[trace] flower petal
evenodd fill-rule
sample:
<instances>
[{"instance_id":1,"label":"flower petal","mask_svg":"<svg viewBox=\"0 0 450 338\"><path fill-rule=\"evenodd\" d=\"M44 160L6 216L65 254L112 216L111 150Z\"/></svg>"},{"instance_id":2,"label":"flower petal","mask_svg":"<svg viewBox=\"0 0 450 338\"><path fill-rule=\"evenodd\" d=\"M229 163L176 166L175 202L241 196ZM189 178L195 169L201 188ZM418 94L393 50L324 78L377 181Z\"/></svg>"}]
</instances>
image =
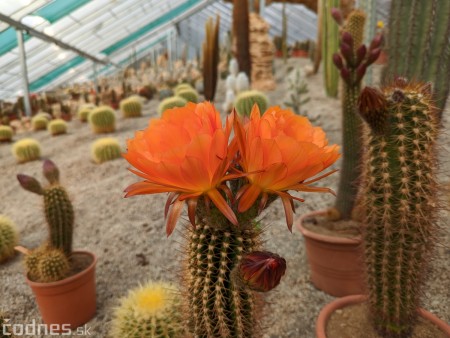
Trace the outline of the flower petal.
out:
<instances>
[{"instance_id":1,"label":"flower petal","mask_svg":"<svg viewBox=\"0 0 450 338\"><path fill-rule=\"evenodd\" d=\"M181 201L177 199L172 205L169 212L168 217L166 221L166 232L168 238L172 233L181 214L183 205L184 205L184 201Z\"/></svg>"},{"instance_id":2,"label":"flower petal","mask_svg":"<svg viewBox=\"0 0 450 338\"><path fill-rule=\"evenodd\" d=\"M207 195L215 205L229 221L233 224L237 226L238 225L238 221L235 214L234 213L223 197L219 192L217 189L211 189L211 190L207 192Z\"/></svg>"}]
</instances>

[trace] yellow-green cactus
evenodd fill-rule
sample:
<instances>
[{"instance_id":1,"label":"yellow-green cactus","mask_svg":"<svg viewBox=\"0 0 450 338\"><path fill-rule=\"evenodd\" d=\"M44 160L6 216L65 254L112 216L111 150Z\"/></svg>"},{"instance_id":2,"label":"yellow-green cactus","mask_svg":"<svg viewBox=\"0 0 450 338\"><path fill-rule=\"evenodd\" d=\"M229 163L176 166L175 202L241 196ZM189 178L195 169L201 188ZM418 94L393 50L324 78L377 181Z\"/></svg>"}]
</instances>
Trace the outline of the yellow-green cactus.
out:
<instances>
[{"instance_id":1,"label":"yellow-green cactus","mask_svg":"<svg viewBox=\"0 0 450 338\"><path fill-rule=\"evenodd\" d=\"M265 94L259 91L255 90L251 90L249 91L245 91L240 93L237 97L235 101L235 107L238 113L243 116L250 116L251 111L255 103L257 104L259 108L261 113L264 113L268 107L268 99Z\"/></svg>"},{"instance_id":2,"label":"yellow-green cactus","mask_svg":"<svg viewBox=\"0 0 450 338\"><path fill-rule=\"evenodd\" d=\"M70 270L70 266L69 261L63 251L58 249L48 248L47 250L43 251L40 255L38 259L37 269L39 281L44 283L55 282L63 279L67 277Z\"/></svg>"},{"instance_id":3,"label":"yellow-green cactus","mask_svg":"<svg viewBox=\"0 0 450 338\"><path fill-rule=\"evenodd\" d=\"M89 115L89 123L94 133L110 133L115 131L115 121L116 119L114 111L108 106L100 106L100 107L93 109Z\"/></svg>"},{"instance_id":4,"label":"yellow-green cactus","mask_svg":"<svg viewBox=\"0 0 450 338\"><path fill-rule=\"evenodd\" d=\"M92 144L91 151L93 161L99 164L108 161L116 159L121 157L121 153L122 153L120 145L117 139L113 138L102 138L97 140Z\"/></svg>"},{"instance_id":5,"label":"yellow-green cactus","mask_svg":"<svg viewBox=\"0 0 450 338\"><path fill-rule=\"evenodd\" d=\"M18 235L15 224L7 217L3 215L0 215L0 263L5 261L12 257L15 253L14 248L18 243Z\"/></svg>"},{"instance_id":6,"label":"yellow-green cactus","mask_svg":"<svg viewBox=\"0 0 450 338\"><path fill-rule=\"evenodd\" d=\"M78 119L82 122L87 122L89 117L90 112L97 107L93 104L86 104L81 106L77 113Z\"/></svg>"},{"instance_id":7,"label":"yellow-green cactus","mask_svg":"<svg viewBox=\"0 0 450 338\"><path fill-rule=\"evenodd\" d=\"M50 121L47 127L48 130L52 136L55 136L65 134L67 133L67 124L64 120L60 119L56 119L51 121Z\"/></svg>"},{"instance_id":8,"label":"yellow-green cactus","mask_svg":"<svg viewBox=\"0 0 450 338\"><path fill-rule=\"evenodd\" d=\"M10 126L0 125L0 142L10 142L12 139L14 133L12 128Z\"/></svg>"},{"instance_id":9,"label":"yellow-green cactus","mask_svg":"<svg viewBox=\"0 0 450 338\"><path fill-rule=\"evenodd\" d=\"M41 148L40 143L36 140L30 138L26 138L15 142L12 148L12 152L16 159L18 163L23 163L39 159L41 155Z\"/></svg>"},{"instance_id":10,"label":"yellow-green cactus","mask_svg":"<svg viewBox=\"0 0 450 338\"><path fill-rule=\"evenodd\" d=\"M48 122L49 122L47 118L42 115L37 115L33 117L31 121L33 131L43 130L46 130L47 128Z\"/></svg>"},{"instance_id":11,"label":"yellow-green cactus","mask_svg":"<svg viewBox=\"0 0 450 338\"><path fill-rule=\"evenodd\" d=\"M179 92L185 90L195 90L190 84L186 83L182 83L182 84L177 85L174 90L175 95L178 95Z\"/></svg>"},{"instance_id":12,"label":"yellow-green cactus","mask_svg":"<svg viewBox=\"0 0 450 338\"><path fill-rule=\"evenodd\" d=\"M163 100L160 104L158 108L158 111L160 115L166 110L169 109L177 107L183 107L186 105L187 101L181 97L175 96L174 97L170 97Z\"/></svg>"},{"instance_id":13,"label":"yellow-green cactus","mask_svg":"<svg viewBox=\"0 0 450 338\"><path fill-rule=\"evenodd\" d=\"M142 105L140 97L136 96L137 97L134 96L124 99L120 102L120 109L124 118L138 117L142 116Z\"/></svg>"},{"instance_id":14,"label":"yellow-green cactus","mask_svg":"<svg viewBox=\"0 0 450 338\"><path fill-rule=\"evenodd\" d=\"M193 89L183 89L185 90L180 90L176 95L176 96L181 97L187 101L197 103L198 101L198 93Z\"/></svg>"}]
</instances>

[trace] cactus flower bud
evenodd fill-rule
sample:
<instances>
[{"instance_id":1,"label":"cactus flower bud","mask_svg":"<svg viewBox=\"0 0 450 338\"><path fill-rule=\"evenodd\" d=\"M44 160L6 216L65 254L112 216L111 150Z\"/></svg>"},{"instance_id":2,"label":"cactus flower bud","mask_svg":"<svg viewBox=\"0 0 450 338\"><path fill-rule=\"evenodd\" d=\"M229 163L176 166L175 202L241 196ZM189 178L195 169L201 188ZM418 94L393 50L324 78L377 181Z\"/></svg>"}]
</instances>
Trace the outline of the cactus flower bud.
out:
<instances>
[{"instance_id":1,"label":"cactus flower bud","mask_svg":"<svg viewBox=\"0 0 450 338\"><path fill-rule=\"evenodd\" d=\"M59 182L59 170L55 164L55 163L48 159L44 161L43 168L43 173L45 177L46 177L50 184L55 184Z\"/></svg>"},{"instance_id":2,"label":"cactus flower bud","mask_svg":"<svg viewBox=\"0 0 450 338\"><path fill-rule=\"evenodd\" d=\"M281 277L285 274L286 268L286 263L285 259L278 255L267 251L254 251L244 256L241 261L238 268L240 280L254 291L263 292L269 291L276 287L280 283Z\"/></svg>"},{"instance_id":3,"label":"cactus flower bud","mask_svg":"<svg viewBox=\"0 0 450 338\"><path fill-rule=\"evenodd\" d=\"M366 64L366 65L370 65L377 60L380 55L381 51L380 47L375 49L371 50L367 59Z\"/></svg>"},{"instance_id":4,"label":"cactus flower bud","mask_svg":"<svg viewBox=\"0 0 450 338\"><path fill-rule=\"evenodd\" d=\"M400 76L396 76L394 80L394 86L400 88L405 88L408 84L408 82L406 78Z\"/></svg>"},{"instance_id":5,"label":"cactus flower bud","mask_svg":"<svg viewBox=\"0 0 450 338\"><path fill-rule=\"evenodd\" d=\"M343 23L343 18L341 10L337 8L332 8L331 11L331 15L338 25L342 25Z\"/></svg>"},{"instance_id":6,"label":"cactus flower bud","mask_svg":"<svg viewBox=\"0 0 450 338\"><path fill-rule=\"evenodd\" d=\"M354 44L353 38L351 34L351 33L344 31L341 36L342 42L348 44L352 50L353 47L353 42Z\"/></svg>"},{"instance_id":7,"label":"cactus flower bud","mask_svg":"<svg viewBox=\"0 0 450 338\"><path fill-rule=\"evenodd\" d=\"M334 53L333 56L333 62L335 65L339 70L343 68L343 63L342 58L339 53Z\"/></svg>"},{"instance_id":8,"label":"cactus flower bud","mask_svg":"<svg viewBox=\"0 0 450 338\"><path fill-rule=\"evenodd\" d=\"M353 52L351 46L344 42L342 42L340 48L341 53L345 60L348 65L353 65Z\"/></svg>"},{"instance_id":9,"label":"cactus flower bud","mask_svg":"<svg viewBox=\"0 0 450 338\"><path fill-rule=\"evenodd\" d=\"M348 84L350 84L350 73L349 69L348 69L344 67L340 70L340 72L341 78Z\"/></svg>"},{"instance_id":10,"label":"cactus flower bud","mask_svg":"<svg viewBox=\"0 0 450 338\"><path fill-rule=\"evenodd\" d=\"M43 195L44 192L39 182L34 178L23 174L19 174L18 173L17 178L20 184L24 189L37 194L42 195Z\"/></svg>"},{"instance_id":11,"label":"cactus flower bud","mask_svg":"<svg viewBox=\"0 0 450 338\"><path fill-rule=\"evenodd\" d=\"M369 87L365 87L361 92L358 101L358 106L359 112L361 116L369 125L374 132L374 133L379 135L383 134L386 129L387 125L387 116L386 109L387 103L385 98L382 92L378 89Z\"/></svg>"},{"instance_id":12,"label":"cactus flower bud","mask_svg":"<svg viewBox=\"0 0 450 338\"><path fill-rule=\"evenodd\" d=\"M373 50L379 48L381 45L384 39L383 34L377 34L372 40L370 45L369 50Z\"/></svg>"},{"instance_id":13,"label":"cactus flower bud","mask_svg":"<svg viewBox=\"0 0 450 338\"><path fill-rule=\"evenodd\" d=\"M366 55L367 51L367 49L365 45L362 45L357 49L356 54L356 60L355 65L358 66L359 66Z\"/></svg>"},{"instance_id":14,"label":"cactus flower bud","mask_svg":"<svg viewBox=\"0 0 450 338\"><path fill-rule=\"evenodd\" d=\"M362 80L366 72L367 67L366 64L363 63L359 65L356 70L356 83L357 83Z\"/></svg>"}]
</instances>

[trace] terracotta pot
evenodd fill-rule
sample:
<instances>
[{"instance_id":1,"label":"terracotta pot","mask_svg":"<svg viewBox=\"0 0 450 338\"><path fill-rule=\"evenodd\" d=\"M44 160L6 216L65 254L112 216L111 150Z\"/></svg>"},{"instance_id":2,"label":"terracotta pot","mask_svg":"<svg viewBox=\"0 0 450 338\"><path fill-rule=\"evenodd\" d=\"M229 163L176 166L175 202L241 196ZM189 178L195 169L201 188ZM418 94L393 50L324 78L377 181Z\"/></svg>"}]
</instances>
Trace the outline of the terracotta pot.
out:
<instances>
[{"instance_id":1,"label":"terracotta pot","mask_svg":"<svg viewBox=\"0 0 450 338\"><path fill-rule=\"evenodd\" d=\"M96 267L97 259L93 253L86 251L74 251L73 255L86 255L91 257L92 261L88 267L77 274L57 282L47 283L34 282L26 278L28 284L34 293L39 310L44 323L48 324L69 325L71 329L75 328L86 323L95 316L96 308L95 265ZM65 325L64 329L68 328Z\"/></svg>"},{"instance_id":2,"label":"terracotta pot","mask_svg":"<svg viewBox=\"0 0 450 338\"><path fill-rule=\"evenodd\" d=\"M364 292L364 272L362 260L363 254L362 242L360 238L353 239L341 237L334 237L321 234L315 233L304 228L302 224L304 219L316 215L321 215L325 213L324 211L315 211L317 212L308 213L299 218L296 222L297 227L303 235L305 239L306 252L310 268L310 278L315 287L333 296L340 297L355 294L360 294Z\"/></svg>"},{"instance_id":3,"label":"terracotta pot","mask_svg":"<svg viewBox=\"0 0 450 338\"><path fill-rule=\"evenodd\" d=\"M333 313L335 311L344 307L356 304L361 303L367 300L367 296L363 295L353 295L340 298L335 300L325 306L320 312L316 322L316 338L327 338L326 333L326 329L328 321ZM450 336L450 327L448 324L431 313L419 307L418 312L419 316L427 320L437 326L442 331ZM333 336L328 338L334 338Z\"/></svg>"}]
</instances>

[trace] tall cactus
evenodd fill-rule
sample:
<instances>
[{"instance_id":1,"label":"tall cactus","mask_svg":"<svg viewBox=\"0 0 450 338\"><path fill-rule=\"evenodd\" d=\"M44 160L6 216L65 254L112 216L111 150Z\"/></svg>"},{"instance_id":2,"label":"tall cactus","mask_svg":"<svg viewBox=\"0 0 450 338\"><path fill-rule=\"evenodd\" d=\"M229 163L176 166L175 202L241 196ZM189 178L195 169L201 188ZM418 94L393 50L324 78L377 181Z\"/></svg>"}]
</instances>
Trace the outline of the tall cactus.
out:
<instances>
[{"instance_id":1,"label":"tall cactus","mask_svg":"<svg viewBox=\"0 0 450 338\"><path fill-rule=\"evenodd\" d=\"M391 5L387 44L388 64L384 72L384 82L390 82L392 76L401 76L422 81L431 81L434 85L434 98L439 109L438 116L441 117L450 89L450 10L450 1L446 0L415 1L405 0L393 0Z\"/></svg>"},{"instance_id":2,"label":"tall cactus","mask_svg":"<svg viewBox=\"0 0 450 338\"><path fill-rule=\"evenodd\" d=\"M367 18L365 26L365 36L364 41L366 44L370 44L370 41L374 38L376 33L377 19L377 7L376 0L367 0L359 2L359 8L366 13ZM371 85L373 81L373 68L368 68L363 82L367 85Z\"/></svg>"},{"instance_id":3,"label":"tall cactus","mask_svg":"<svg viewBox=\"0 0 450 338\"><path fill-rule=\"evenodd\" d=\"M206 100L213 101L214 99L217 83L218 73L219 51L219 37L220 17L218 15L214 26L213 18L209 18L205 25L206 36L205 40L203 44L203 67L204 89L204 95Z\"/></svg>"},{"instance_id":4,"label":"tall cactus","mask_svg":"<svg viewBox=\"0 0 450 338\"><path fill-rule=\"evenodd\" d=\"M51 185L43 189L37 180L29 176L21 174L17 175L19 182L23 188L29 191L43 196L44 200L44 207L45 215L49 228L49 244L54 248L61 249L68 257L72 251L72 243L74 219L74 214L73 207L66 191L59 183L59 171L55 164L49 160L45 160L43 167L43 173Z\"/></svg>"},{"instance_id":5,"label":"tall cactus","mask_svg":"<svg viewBox=\"0 0 450 338\"><path fill-rule=\"evenodd\" d=\"M338 93L339 71L333 66L333 55L339 48L339 26L333 20L330 9L339 7L339 0L321 0L322 7L321 10L322 15L321 20L322 27L320 29L322 33L322 57L323 63L325 88L327 96L333 97L337 97Z\"/></svg>"},{"instance_id":6,"label":"tall cactus","mask_svg":"<svg viewBox=\"0 0 450 338\"><path fill-rule=\"evenodd\" d=\"M340 179L335 207L338 212L339 217L343 219L350 219L355 205L356 198L358 187L356 180L360 175L360 160L362 153L361 145L362 129L362 122L357 111L357 101L360 93L361 85L361 81L367 69L378 57L380 53L381 36L376 36L368 49L363 43L365 16L364 12L357 10L353 10L349 15L342 29L340 54L333 54L333 60L343 80L342 106L343 140L343 159L340 174ZM342 23L342 16L340 11L333 9L332 15L338 23Z\"/></svg>"},{"instance_id":7,"label":"tall cactus","mask_svg":"<svg viewBox=\"0 0 450 338\"><path fill-rule=\"evenodd\" d=\"M250 44L249 40L250 36L249 25L249 9L248 0L233 0L233 34L236 44L234 51L236 55L235 55L239 65L239 71L245 72L248 78L251 79L251 67Z\"/></svg>"},{"instance_id":8,"label":"tall cactus","mask_svg":"<svg viewBox=\"0 0 450 338\"><path fill-rule=\"evenodd\" d=\"M369 300L374 325L384 337L407 337L414 325L421 292L430 260L437 230L436 218L437 214L436 153L436 141L438 129L438 120L431 93L431 86L409 83L400 78L392 85L385 87L381 90L369 88L364 89L360 98L360 112L370 128L365 143L368 151L366 155L362 196L366 212L364 243L368 282Z\"/></svg>"}]
</instances>

